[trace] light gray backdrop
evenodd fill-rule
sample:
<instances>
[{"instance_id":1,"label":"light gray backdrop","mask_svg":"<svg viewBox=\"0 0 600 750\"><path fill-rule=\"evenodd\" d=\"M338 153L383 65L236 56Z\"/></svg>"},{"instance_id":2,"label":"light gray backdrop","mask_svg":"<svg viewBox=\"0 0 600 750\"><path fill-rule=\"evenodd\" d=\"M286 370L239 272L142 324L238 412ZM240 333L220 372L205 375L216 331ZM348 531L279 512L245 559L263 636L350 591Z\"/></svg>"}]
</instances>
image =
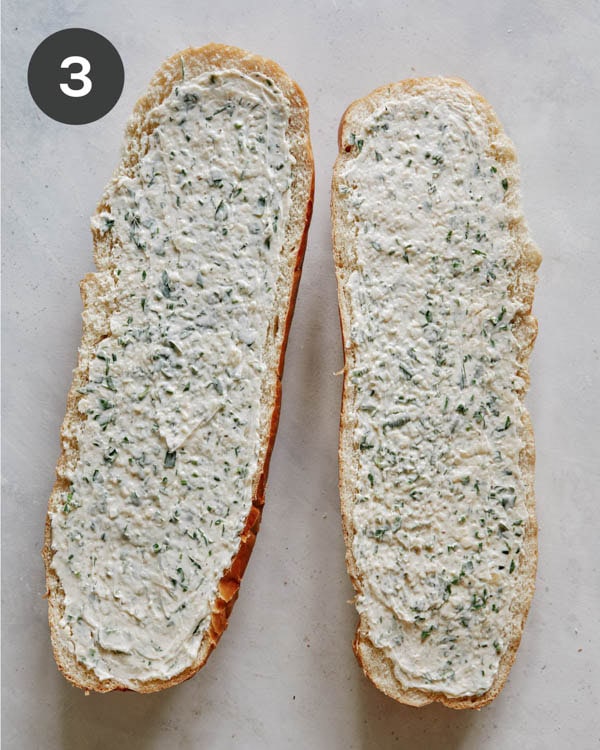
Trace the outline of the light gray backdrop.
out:
<instances>
[{"instance_id":1,"label":"light gray backdrop","mask_svg":"<svg viewBox=\"0 0 600 750\"><path fill-rule=\"evenodd\" d=\"M3 372L3 747L18 749L259 748L374 749L594 748L599 741L598 678L599 658L598 489L600 485L599 374L600 164L598 158L600 6L596 0L563 2L409 0L392 2L181 0L27 1L4 1ZM262 529L229 628L206 667L190 682L161 694L85 696L58 674L50 651L40 554L45 510L59 449L58 434L80 334L79 279L93 268L88 220L118 159L124 124L134 103L161 62L178 49L211 41L230 43L274 58L300 83L308 97L317 173L314 217L287 358L281 424L273 456ZM520 156L524 211L544 257L535 304L541 330L532 361L532 386L528 401L536 430L540 557L537 590L518 656L505 690L493 705L479 712L454 712L437 705L419 710L395 704L372 687L362 675L350 648L356 619L345 569L338 508L336 446L342 360L328 217L329 185L339 118L350 101L391 80L431 74L462 75L494 105ZM123 56L126 78L121 100L104 119L86 126L66 126L50 120L35 107L26 87L27 62L38 43L55 30L79 25L107 35Z\"/></svg>"}]
</instances>

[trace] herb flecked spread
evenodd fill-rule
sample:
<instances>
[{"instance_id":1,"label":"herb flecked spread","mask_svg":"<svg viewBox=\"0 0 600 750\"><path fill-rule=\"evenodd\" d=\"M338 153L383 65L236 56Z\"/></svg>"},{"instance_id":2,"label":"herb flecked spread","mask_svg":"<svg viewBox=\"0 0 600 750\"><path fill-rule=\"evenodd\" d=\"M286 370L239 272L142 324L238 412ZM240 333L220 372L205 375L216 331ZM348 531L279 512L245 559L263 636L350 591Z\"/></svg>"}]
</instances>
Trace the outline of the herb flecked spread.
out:
<instances>
[{"instance_id":1,"label":"herb flecked spread","mask_svg":"<svg viewBox=\"0 0 600 750\"><path fill-rule=\"evenodd\" d=\"M373 644L391 658L396 676L404 687L440 691L449 696L480 695L491 687L506 647L518 585L521 544L527 518L523 480L519 471L521 411L518 348L512 324L519 305L510 299L519 249L509 233L509 210L503 200L509 185L501 164L488 153L487 128L476 108L465 100L435 100L420 93L379 106L342 145L352 154L340 170L338 188L346 223L354 228L355 267L345 287L352 313L347 377L356 419L352 426L354 450L352 552L362 591L355 602Z\"/></svg>"},{"instance_id":2,"label":"herb flecked spread","mask_svg":"<svg viewBox=\"0 0 600 750\"><path fill-rule=\"evenodd\" d=\"M151 116L157 125L147 140L147 150L130 177L120 176L105 199L110 208L93 219L93 226L102 236L111 235L115 297L109 335L98 344L78 406L83 418L76 429L79 458L60 510L51 514L53 566L65 593L62 623L78 660L102 679L116 679L123 685L175 676L192 663L208 626L218 584L235 554L250 507L259 458L259 433L268 429L261 398L266 370L265 344L269 322L275 316L278 262L288 217L292 162L286 134L289 113L286 100L269 78L228 71L181 81Z\"/></svg>"}]
</instances>

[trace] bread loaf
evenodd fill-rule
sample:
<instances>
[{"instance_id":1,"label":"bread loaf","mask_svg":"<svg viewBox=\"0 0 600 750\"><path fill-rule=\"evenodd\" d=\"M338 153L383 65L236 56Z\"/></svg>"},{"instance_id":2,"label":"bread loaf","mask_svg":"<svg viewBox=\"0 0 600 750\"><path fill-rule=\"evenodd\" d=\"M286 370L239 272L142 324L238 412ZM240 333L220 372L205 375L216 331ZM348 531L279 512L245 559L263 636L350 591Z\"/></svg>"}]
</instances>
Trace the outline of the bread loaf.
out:
<instances>
[{"instance_id":1,"label":"bread loaf","mask_svg":"<svg viewBox=\"0 0 600 750\"><path fill-rule=\"evenodd\" d=\"M213 44L174 55L157 72L127 125L123 156L92 221L96 270L82 281L83 334L62 431L62 450L48 512L44 551L52 643L58 667L70 681L87 691L156 691L188 679L202 666L224 630L259 526L269 459L278 422L283 361L312 208L313 170L306 101L300 89L275 63L232 47Z\"/></svg>"},{"instance_id":2,"label":"bread loaf","mask_svg":"<svg viewBox=\"0 0 600 750\"><path fill-rule=\"evenodd\" d=\"M519 201L519 179L515 151L489 104L462 80L427 78L386 85L352 104L342 118L332 189L333 239L345 360L339 456L341 503L349 573L355 586L359 623L353 648L366 674L384 694L417 707L436 700L454 708L478 708L490 702L502 689L514 660L533 593L537 554L534 503L534 449L532 429L523 399L529 383L528 360L538 328L530 310L540 257L528 234Z\"/></svg>"}]
</instances>

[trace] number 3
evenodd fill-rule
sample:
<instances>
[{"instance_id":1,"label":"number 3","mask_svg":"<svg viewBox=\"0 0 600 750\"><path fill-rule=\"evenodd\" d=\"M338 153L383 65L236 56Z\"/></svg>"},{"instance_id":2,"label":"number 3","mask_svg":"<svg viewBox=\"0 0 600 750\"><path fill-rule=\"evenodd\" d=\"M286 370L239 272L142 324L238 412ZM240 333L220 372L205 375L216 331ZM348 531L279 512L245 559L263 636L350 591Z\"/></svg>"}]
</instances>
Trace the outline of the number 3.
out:
<instances>
[{"instance_id":1,"label":"number 3","mask_svg":"<svg viewBox=\"0 0 600 750\"><path fill-rule=\"evenodd\" d=\"M92 82L87 75L91 71L91 66L88 60L81 56L69 56L62 61L61 68L68 68L72 65L76 64L81 66L81 70L76 72L71 72L70 79L81 81L83 85L79 88L73 88L67 83L60 83L60 89L66 95L72 97L82 97L87 95L92 89Z\"/></svg>"}]
</instances>

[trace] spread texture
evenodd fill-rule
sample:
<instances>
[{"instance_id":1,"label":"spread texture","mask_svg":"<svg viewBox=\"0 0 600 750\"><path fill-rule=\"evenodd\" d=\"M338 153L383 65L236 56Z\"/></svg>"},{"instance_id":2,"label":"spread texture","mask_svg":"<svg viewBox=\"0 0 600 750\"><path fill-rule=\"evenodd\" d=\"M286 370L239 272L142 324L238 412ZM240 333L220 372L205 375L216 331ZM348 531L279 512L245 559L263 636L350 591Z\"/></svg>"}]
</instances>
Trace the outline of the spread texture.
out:
<instances>
[{"instance_id":1,"label":"spread texture","mask_svg":"<svg viewBox=\"0 0 600 750\"><path fill-rule=\"evenodd\" d=\"M531 564L523 552L525 534L532 531L527 499L532 479L529 465L522 467L529 425L521 399L526 387L518 329L519 317L527 314L531 303L514 294L523 250L513 233L514 210L505 196L515 188L514 166L496 158L485 116L468 95L441 85L441 91L380 91L380 96L363 117L345 125L341 143L343 151L334 181L337 240L346 254L339 270L346 348L346 420L342 423L349 454L342 453L342 488L348 491L345 506L351 572L358 583L356 602L365 638L388 659L395 680L405 688L443 694L449 698L484 695L492 687L509 646Z\"/></svg>"},{"instance_id":2,"label":"spread texture","mask_svg":"<svg viewBox=\"0 0 600 750\"><path fill-rule=\"evenodd\" d=\"M84 352L87 366L76 385L78 419L65 420L63 442L77 447L77 457L59 473L63 483L50 510L51 570L60 586L61 606L55 629L76 663L98 683L133 689L165 684L193 667L206 640L216 641L214 614L219 597L231 598L239 582L225 580L243 546L262 487L277 415L278 381L296 258L302 235L295 238L291 219L295 161L289 132L292 104L268 72L230 64L191 74L181 56L181 69L168 95L148 108L134 163L116 174L91 225L97 242L99 272L87 279L86 328L102 332Z\"/></svg>"}]
</instances>

